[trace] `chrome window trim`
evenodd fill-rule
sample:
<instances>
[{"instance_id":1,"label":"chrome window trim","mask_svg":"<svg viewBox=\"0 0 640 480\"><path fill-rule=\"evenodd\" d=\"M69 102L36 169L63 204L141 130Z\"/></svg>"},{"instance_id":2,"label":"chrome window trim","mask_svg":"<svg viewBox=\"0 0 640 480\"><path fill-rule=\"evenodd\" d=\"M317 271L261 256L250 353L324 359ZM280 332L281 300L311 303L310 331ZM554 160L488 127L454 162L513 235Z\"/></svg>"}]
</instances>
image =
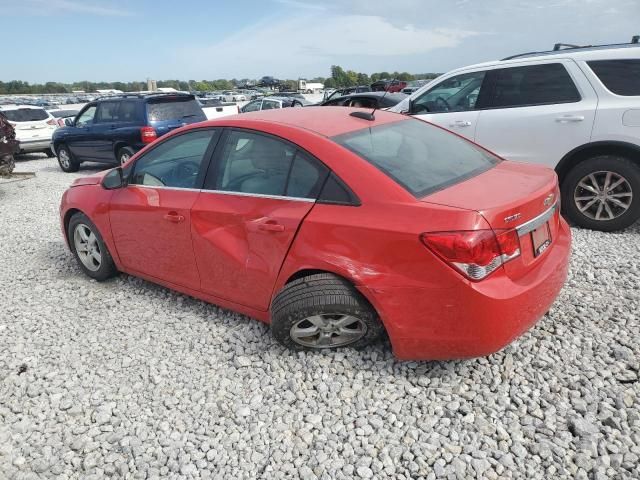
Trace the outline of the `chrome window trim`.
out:
<instances>
[{"instance_id":1,"label":"chrome window trim","mask_svg":"<svg viewBox=\"0 0 640 480\"><path fill-rule=\"evenodd\" d=\"M520 225L515 228L519 236L523 236L524 235L531 232L545 223L552 217L558 207L558 201L554 205L544 212L531 220Z\"/></svg>"},{"instance_id":2,"label":"chrome window trim","mask_svg":"<svg viewBox=\"0 0 640 480\"><path fill-rule=\"evenodd\" d=\"M214 190L178 187L159 186L136 184L128 184L127 187L138 187L152 189L154 189L184 191L190 191L202 193L209 193L249 197L264 198L282 200L316 203L316 199L275 195L230 191Z\"/></svg>"}]
</instances>

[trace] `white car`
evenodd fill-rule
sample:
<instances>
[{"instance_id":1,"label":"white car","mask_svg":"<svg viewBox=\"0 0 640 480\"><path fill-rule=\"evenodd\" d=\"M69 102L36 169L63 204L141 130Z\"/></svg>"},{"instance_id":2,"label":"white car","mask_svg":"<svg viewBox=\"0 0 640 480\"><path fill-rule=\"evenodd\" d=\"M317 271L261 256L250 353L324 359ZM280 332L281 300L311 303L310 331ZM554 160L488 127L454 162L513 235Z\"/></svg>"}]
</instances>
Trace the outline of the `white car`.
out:
<instances>
[{"instance_id":1,"label":"white car","mask_svg":"<svg viewBox=\"0 0 640 480\"><path fill-rule=\"evenodd\" d=\"M461 68L447 73L424 86L390 110L409 114L444 127L468 138L509 160L542 164L555 169L561 183L563 212L573 223L586 228L607 231L625 228L640 219L640 48L639 37L634 37L630 44L580 47L557 44L552 51L522 54L505 59Z\"/></svg>"},{"instance_id":2,"label":"white car","mask_svg":"<svg viewBox=\"0 0 640 480\"><path fill-rule=\"evenodd\" d=\"M58 126L56 119L49 113L42 108L28 105L10 105L0 107L0 109L9 122L15 127L16 139L19 143L19 153L45 152L49 158L55 156L51 148L51 141L52 135Z\"/></svg>"},{"instance_id":3,"label":"white car","mask_svg":"<svg viewBox=\"0 0 640 480\"><path fill-rule=\"evenodd\" d=\"M247 97L243 94L238 92L225 91L220 95L218 96L223 100L221 101L230 102L238 102L247 101Z\"/></svg>"}]
</instances>

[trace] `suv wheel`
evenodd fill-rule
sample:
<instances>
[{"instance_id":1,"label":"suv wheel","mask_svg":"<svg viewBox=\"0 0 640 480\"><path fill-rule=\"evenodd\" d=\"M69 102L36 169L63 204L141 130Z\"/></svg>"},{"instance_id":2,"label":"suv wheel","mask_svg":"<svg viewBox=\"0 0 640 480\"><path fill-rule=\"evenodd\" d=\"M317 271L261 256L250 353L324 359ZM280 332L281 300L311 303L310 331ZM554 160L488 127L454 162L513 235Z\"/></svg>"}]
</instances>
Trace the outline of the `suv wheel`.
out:
<instances>
[{"instance_id":1,"label":"suv wheel","mask_svg":"<svg viewBox=\"0 0 640 480\"><path fill-rule=\"evenodd\" d=\"M122 165L128 161L134 154L135 152L129 147L123 147L118 150L117 158L119 164Z\"/></svg>"},{"instance_id":2,"label":"suv wheel","mask_svg":"<svg viewBox=\"0 0 640 480\"><path fill-rule=\"evenodd\" d=\"M271 329L276 341L293 350L313 350L346 347L360 348L368 345L382 337L384 329L375 311L368 302L349 282L332 274L324 273L307 276L289 283L274 299L271 309Z\"/></svg>"},{"instance_id":3,"label":"suv wheel","mask_svg":"<svg viewBox=\"0 0 640 480\"><path fill-rule=\"evenodd\" d=\"M595 230L608 231L620 230L630 226L640 218L640 167L627 158L614 155L602 155L585 160L574 167L567 175L562 185L562 201L564 212L570 221L579 226Z\"/></svg>"},{"instance_id":4,"label":"suv wheel","mask_svg":"<svg viewBox=\"0 0 640 480\"><path fill-rule=\"evenodd\" d=\"M57 157L60 168L65 172L69 173L72 172L77 172L79 169L80 163L74 158L66 145L59 145L56 150L57 150Z\"/></svg>"}]
</instances>

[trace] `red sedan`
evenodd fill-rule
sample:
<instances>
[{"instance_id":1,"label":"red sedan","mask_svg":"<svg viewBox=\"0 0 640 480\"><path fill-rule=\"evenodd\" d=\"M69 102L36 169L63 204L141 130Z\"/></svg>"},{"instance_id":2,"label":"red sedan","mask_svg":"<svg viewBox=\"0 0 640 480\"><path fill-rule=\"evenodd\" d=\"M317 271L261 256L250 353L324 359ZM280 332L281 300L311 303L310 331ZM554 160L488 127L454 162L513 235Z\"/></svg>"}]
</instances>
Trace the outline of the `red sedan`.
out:
<instances>
[{"instance_id":1,"label":"red sedan","mask_svg":"<svg viewBox=\"0 0 640 480\"><path fill-rule=\"evenodd\" d=\"M566 279L570 249L570 230L559 214L557 178L551 169L506 161L448 131L416 119L380 111L372 119L363 111L330 107L319 109L288 109L254 113L187 126L165 136L139 152L123 167L76 180L63 196L60 210L63 233L83 272L102 281L122 271L270 323L274 338L292 349L362 347L387 334L398 359L446 359L486 355L496 351L524 332L548 311Z\"/></svg>"}]
</instances>

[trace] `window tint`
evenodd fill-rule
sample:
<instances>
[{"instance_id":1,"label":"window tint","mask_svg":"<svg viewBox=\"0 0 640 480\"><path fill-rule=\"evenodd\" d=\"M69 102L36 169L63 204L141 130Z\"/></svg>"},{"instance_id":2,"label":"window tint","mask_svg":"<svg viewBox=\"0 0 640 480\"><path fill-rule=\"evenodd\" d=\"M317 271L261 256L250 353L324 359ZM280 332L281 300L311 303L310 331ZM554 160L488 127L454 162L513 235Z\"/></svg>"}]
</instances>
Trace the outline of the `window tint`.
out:
<instances>
[{"instance_id":1,"label":"window tint","mask_svg":"<svg viewBox=\"0 0 640 480\"><path fill-rule=\"evenodd\" d=\"M294 148L288 144L270 137L248 132L232 131L229 135L222 154L215 189L225 191L284 196L287 178L295 152Z\"/></svg>"},{"instance_id":2,"label":"window tint","mask_svg":"<svg viewBox=\"0 0 640 480\"><path fill-rule=\"evenodd\" d=\"M135 162L133 174L129 180L130 184L184 188L197 188L197 180L203 159L215 132L214 130L198 130L170 138L153 149Z\"/></svg>"},{"instance_id":3,"label":"window tint","mask_svg":"<svg viewBox=\"0 0 640 480\"><path fill-rule=\"evenodd\" d=\"M93 105L88 108L82 113L80 115L76 122L76 127L81 127L89 125L93 123L96 111L96 107L97 106Z\"/></svg>"},{"instance_id":4,"label":"window tint","mask_svg":"<svg viewBox=\"0 0 640 480\"><path fill-rule=\"evenodd\" d=\"M118 113L118 117L119 121L124 122L133 122L137 120L137 111L138 103L134 101L126 100L120 102Z\"/></svg>"},{"instance_id":5,"label":"window tint","mask_svg":"<svg viewBox=\"0 0 640 480\"><path fill-rule=\"evenodd\" d=\"M577 89L571 78L563 65L559 63L507 68L491 71L490 75L494 78L493 90L489 100L489 106L494 108L499 107L511 107L565 103L578 102L581 98Z\"/></svg>"},{"instance_id":6,"label":"window tint","mask_svg":"<svg viewBox=\"0 0 640 480\"><path fill-rule=\"evenodd\" d=\"M200 106L194 98L186 97L179 97L177 98L169 98L155 99L147 103L147 114L150 122L158 121L177 120L186 118L207 120Z\"/></svg>"},{"instance_id":7,"label":"window tint","mask_svg":"<svg viewBox=\"0 0 640 480\"><path fill-rule=\"evenodd\" d=\"M289 175L286 192L286 196L300 198L309 198L316 199L325 181L328 171L326 166L302 152L298 151L295 156Z\"/></svg>"},{"instance_id":8,"label":"window tint","mask_svg":"<svg viewBox=\"0 0 640 480\"><path fill-rule=\"evenodd\" d=\"M474 72L455 76L447 79L425 92L413 102L413 109L411 113L417 114L426 113L456 112L473 110L476 106L476 102L485 77L485 72Z\"/></svg>"},{"instance_id":9,"label":"window tint","mask_svg":"<svg viewBox=\"0 0 640 480\"><path fill-rule=\"evenodd\" d=\"M110 123L118 121L118 116L119 102L101 102L98 107L96 118L96 123Z\"/></svg>"},{"instance_id":10,"label":"window tint","mask_svg":"<svg viewBox=\"0 0 640 480\"><path fill-rule=\"evenodd\" d=\"M267 100L265 99L262 104L262 110L274 109L278 109L282 107L281 106L280 102L275 101L271 100Z\"/></svg>"},{"instance_id":11,"label":"window tint","mask_svg":"<svg viewBox=\"0 0 640 480\"><path fill-rule=\"evenodd\" d=\"M346 147L374 165L402 186L416 197L422 197L434 191L459 182L483 172L499 162L497 158L471 143L444 130L416 119L408 119L388 124L365 129L335 137L334 141Z\"/></svg>"},{"instance_id":12,"label":"window tint","mask_svg":"<svg viewBox=\"0 0 640 480\"><path fill-rule=\"evenodd\" d=\"M617 95L630 96L640 96L640 60L633 59L627 60L604 60L587 62L589 66L608 90Z\"/></svg>"},{"instance_id":13,"label":"window tint","mask_svg":"<svg viewBox=\"0 0 640 480\"><path fill-rule=\"evenodd\" d=\"M330 204L359 206L360 202L353 192L332 172L331 172L323 187L318 199L318 203Z\"/></svg>"},{"instance_id":14,"label":"window tint","mask_svg":"<svg viewBox=\"0 0 640 480\"><path fill-rule=\"evenodd\" d=\"M377 108L378 100L377 98L357 97L353 97L348 103L349 107L360 108Z\"/></svg>"},{"instance_id":15,"label":"window tint","mask_svg":"<svg viewBox=\"0 0 640 480\"><path fill-rule=\"evenodd\" d=\"M42 109L36 108L18 108L20 109L6 110L1 111L7 119L12 122L24 122L39 121L48 119L49 117L46 111Z\"/></svg>"}]
</instances>

